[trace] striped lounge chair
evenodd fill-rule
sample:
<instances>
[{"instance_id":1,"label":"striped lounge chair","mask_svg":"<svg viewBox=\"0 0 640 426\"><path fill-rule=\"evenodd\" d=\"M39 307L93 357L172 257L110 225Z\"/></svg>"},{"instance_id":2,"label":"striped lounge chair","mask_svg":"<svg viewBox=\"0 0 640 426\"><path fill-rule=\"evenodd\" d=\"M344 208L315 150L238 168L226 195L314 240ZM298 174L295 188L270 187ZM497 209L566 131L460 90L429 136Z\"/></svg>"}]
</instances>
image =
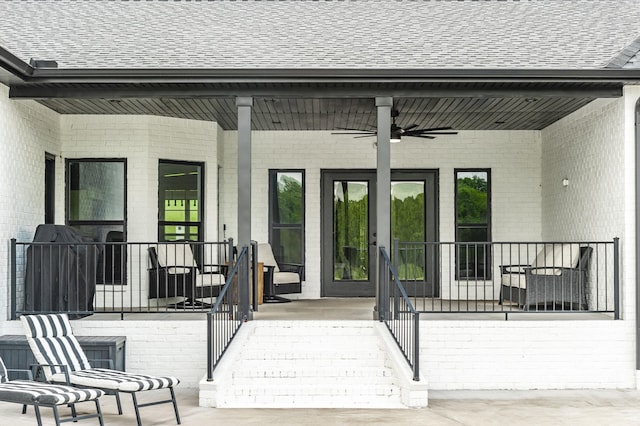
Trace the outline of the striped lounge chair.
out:
<instances>
[{"instance_id":1,"label":"striped lounge chair","mask_svg":"<svg viewBox=\"0 0 640 426\"><path fill-rule=\"evenodd\" d=\"M69 320L66 314L46 314L42 315L24 315L20 317L23 324L29 345L47 380L53 383L64 383L68 385L101 389L115 396L119 414L123 414L119 396L121 392L131 394L135 411L138 426L142 425L139 411L140 407L169 403L173 404L176 420L180 425L180 419L177 404L173 387L179 383L178 378L166 376L161 377L138 374L132 374L112 369L92 368L83 350L73 334ZM135 394L142 391L163 389L168 388L171 395L170 399L139 404Z\"/></svg>"},{"instance_id":2,"label":"striped lounge chair","mask_svg":"<svg viewBox=\"0 0 640 426\"><path fill-rule=\"evenodd\" d=\"M0 358L0 401L16 403L23 405L23 414L25 414L27 405L33 405L35 412L38 426L43 426L39 407L50 407L53 411L56 426L61 423L97 417L101 426L103 426L103 419L98 398L105 394L102 390L86 388L82 389L64 385L43 383L30 380L10 380L4 362ZM75 409L75 404L92 401L96 404L96 414L89 414L78 416ZM71 416L61 420L57 407L67 405L71 407Z\"/></svg>"}]
</instances>

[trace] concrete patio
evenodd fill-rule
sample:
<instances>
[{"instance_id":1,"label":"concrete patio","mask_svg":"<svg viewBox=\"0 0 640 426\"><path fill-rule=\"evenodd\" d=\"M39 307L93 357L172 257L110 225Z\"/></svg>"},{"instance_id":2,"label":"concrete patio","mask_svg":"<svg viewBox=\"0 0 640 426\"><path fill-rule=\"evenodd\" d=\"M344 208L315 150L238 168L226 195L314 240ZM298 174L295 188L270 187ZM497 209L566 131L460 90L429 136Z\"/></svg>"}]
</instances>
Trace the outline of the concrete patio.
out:
<instances>
[{"instance_id":1,"label":"concrete patio","mask_svg":"<svg viewBox=\"0 0 640 426\"><path fill-rule=\"evenodd\" d=\"M430 407L422 409L390 410L319 409L220 409L199 407L196 391L178 391L179 406L183 426L196 426L208 424L265 425L273 424L286 425L335 425L356 424L377 425L390 424L469 425L537 425L541 424L564 425L640 425L640 392L633 390L578 390L566 391L430 391ZM134 413L129 398L124 395L123 402L124 415L117 416L113 397L103 397L101 401L106 425L135 425ZM20 415L21 408L18 404L0 403L0 418L3 424L32 426L36 424L33 408L29 408L27 415ZM171 406L159 406L141 410L144 425L175 425ZM53 425L51 410L43 409L43 425ZM98 422L93 419L80 421L78 425L92 425ZM68 410L60 410L66 415Z\"/></svg>"}]
</instances>

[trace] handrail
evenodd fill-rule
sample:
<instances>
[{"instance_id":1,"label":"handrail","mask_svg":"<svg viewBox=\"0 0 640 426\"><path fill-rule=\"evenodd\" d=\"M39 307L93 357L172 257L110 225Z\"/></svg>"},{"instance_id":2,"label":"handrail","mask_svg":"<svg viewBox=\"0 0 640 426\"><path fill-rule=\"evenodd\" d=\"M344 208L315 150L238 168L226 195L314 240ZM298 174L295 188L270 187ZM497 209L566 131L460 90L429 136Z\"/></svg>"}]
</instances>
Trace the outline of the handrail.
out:
<instances>
[{"instance_id":1,"label":"handrail","mask_svg":"<svg viewBox=\"0 0 640 426\"><path fill-rule=\"evenodd\" d=\"M511 315L539 313L570 314L604 314L615 319L620 319L620 254L618 237L608 241L584 241L450 242L435 241L427 242L406 242L394 241L392 258L398 277L417 311L428 314L456 313L494 313L503 315L508 320Z\"/></svg>"},{"instance_id":2,"label":"handrail","mask_svg":"<svg viewBox=\"0 0 640 426\"><path fill-rule=\"evenodd\" d=\"M231 286L235 284L237 289L238 277L240 269L248 267L248 246L242 248L237 260L229 272L224 286L220 292L215 303L211 309L207 314L207 381L213 381L213 373L230 344L247 317L241 314L240 304L234 300L237 296L233 294L227 295Z\"/></svg>"},{"instance_id":3,"label":"handrail","mask_svg":"<svg viewBox=\"0 0 640 426\"><path fill-rule=\"evenodd\" d=\"M224 283L222 277L226 278L229 261L233 261L233 241L200 242L196 241L144 242L85 241L79 242L19 242L12 238L10 250L10 292L11 317L15 318L20 315L53 312L63 312L76 317L102 313L119 314L123 320L125 314L165 313L186 313L210 308Z\"/></svg>"},{"instance_id":4,"label":"handrail","mask_svg":"<svg viewBox=\"0 0 640 426\"><path fill-rule=\"evenodd\" d=\"M397 270L391 262L384 246L380 246L379 251L379 276L381 303L379 309L380 321L384 322L400 349L413 372L413 381L420 381L420 359L419 355L420 345L419 335L420 331L420 314L414 307L398 277Z\"/></svg>"}]
</instances>

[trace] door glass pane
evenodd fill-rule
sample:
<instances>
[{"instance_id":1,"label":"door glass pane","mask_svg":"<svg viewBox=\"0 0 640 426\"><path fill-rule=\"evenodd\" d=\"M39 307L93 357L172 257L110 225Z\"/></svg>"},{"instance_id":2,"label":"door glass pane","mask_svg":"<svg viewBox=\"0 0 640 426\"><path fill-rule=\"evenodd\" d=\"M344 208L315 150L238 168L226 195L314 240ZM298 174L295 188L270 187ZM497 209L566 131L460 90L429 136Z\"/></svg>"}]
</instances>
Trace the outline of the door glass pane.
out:
<instances>
[{"instance_id":1,"label":"door glass pane","mask_svg":"<svg viewBox=\"0 0 640 426\"><path fill-rule=\"evenodd\" d=\"M425 242L425 181L396 181L391 183L391 233L392 241L397 238L402 242ZM423 281L425 268L425 253L422 245L401 252L397 263L400 280Z\"/></svg>"},{"instance_id":2,"label":"door glass pane","mask_svg":"<svg viewBox=\"0 0 640 426\"><path fill-rule=\"evenodd\" d=\"M369 279L369 263L368 242L369 238L368 185L367 181L334 181L333 188L334 199L333 204L333 212L334 254L333 265L334 277L336 281L346 280L353 281L361 280L365 281Z\"/></svg>"}]
</instances>

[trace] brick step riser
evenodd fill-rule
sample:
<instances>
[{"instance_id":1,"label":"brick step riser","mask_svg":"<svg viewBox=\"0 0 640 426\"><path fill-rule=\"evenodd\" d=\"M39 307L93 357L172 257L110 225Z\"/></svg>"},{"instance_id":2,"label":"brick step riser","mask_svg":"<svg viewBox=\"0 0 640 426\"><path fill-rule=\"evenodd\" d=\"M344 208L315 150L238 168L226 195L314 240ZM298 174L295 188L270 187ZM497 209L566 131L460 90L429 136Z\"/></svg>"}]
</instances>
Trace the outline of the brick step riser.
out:
<instances>
[{"instance_id":1,"label":"brick step riser","mask_svg":"<svg viewBox=\"0 0 640 426\"><path fill-rule=\"evenodd\" d=\"M232 378L274 378L279 377L286 378L295 377L306 378L313 377L328 378L339 377L343 378L360 377L394 377L392 371L387 368L376 366L372 366L367 368L311 368L307 369L285 368L275 368L269 369L264 367L255 369L243 368L237 370L232 373Z\"/></svg>"}]
</instances>

